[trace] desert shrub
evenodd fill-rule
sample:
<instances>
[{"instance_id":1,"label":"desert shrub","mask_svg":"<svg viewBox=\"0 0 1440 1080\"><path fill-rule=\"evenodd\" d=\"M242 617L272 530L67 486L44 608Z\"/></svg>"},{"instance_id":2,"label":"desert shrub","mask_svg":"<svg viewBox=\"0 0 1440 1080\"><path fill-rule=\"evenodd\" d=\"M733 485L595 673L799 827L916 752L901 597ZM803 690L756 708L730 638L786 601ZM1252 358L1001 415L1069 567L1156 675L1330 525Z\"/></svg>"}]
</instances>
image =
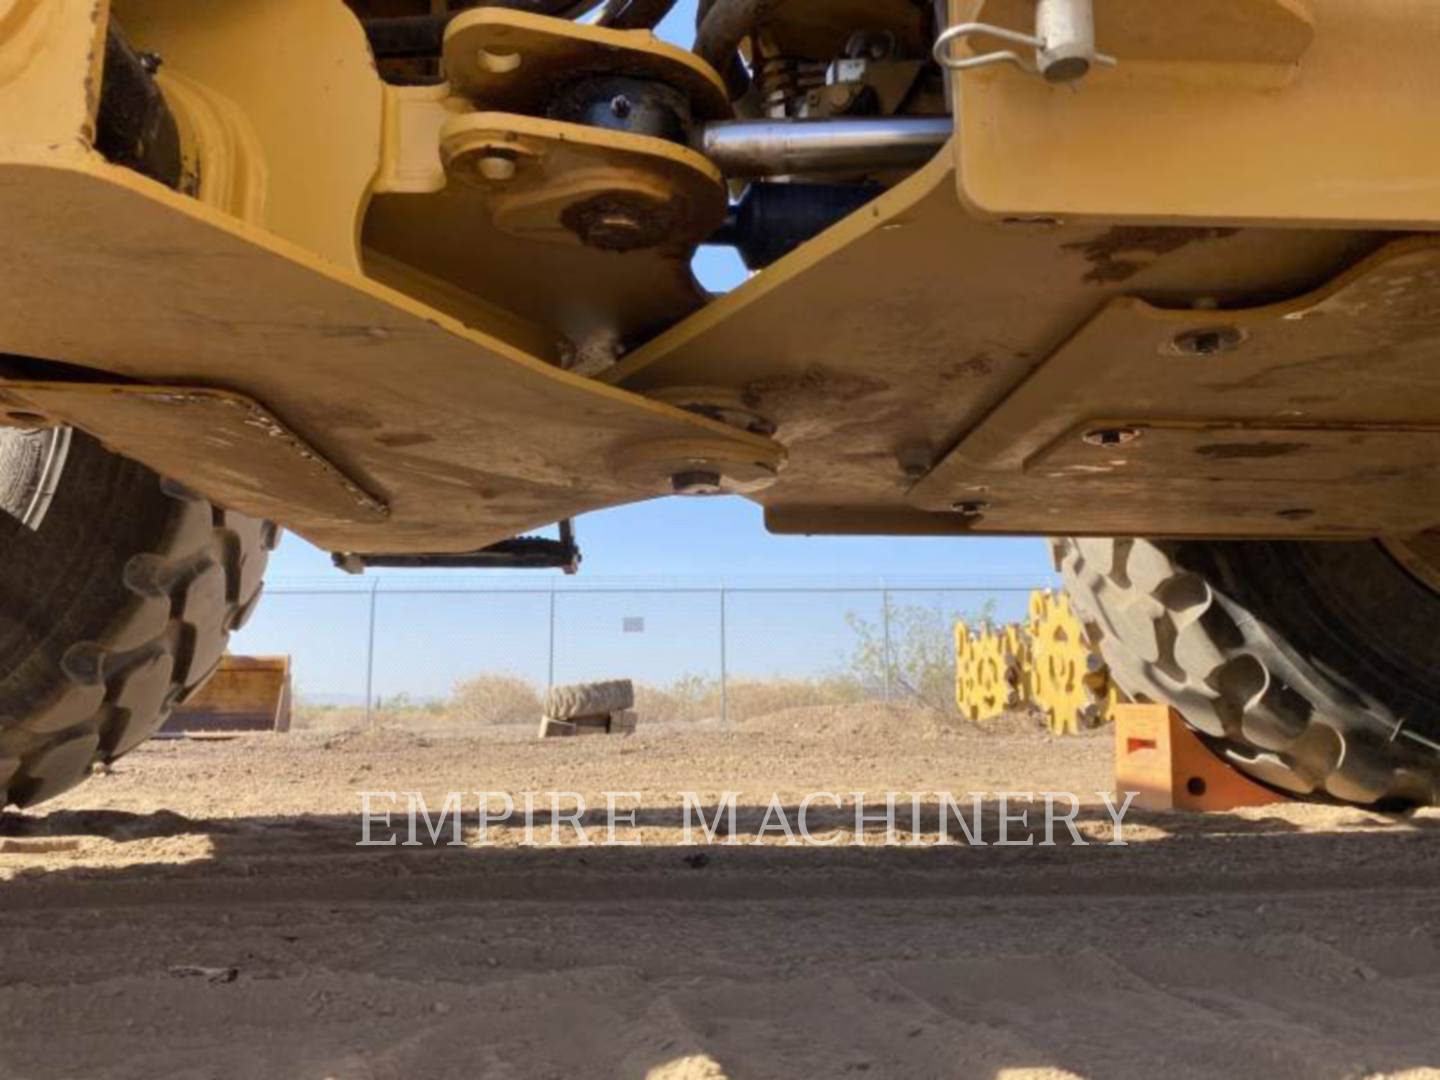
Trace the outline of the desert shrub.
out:
<instances>
[{"instance_id":1,"label":"desert shrub","mask_svg":"<svg viewBox=\"0 0 1440 1080\"><path fill-rule=\"evenodd\" d=\"M732 679L727 689L727 711L730 721L740 721L797 707L853 704L867 699L865 687L846 675L807 679Z\"/></svg>"},{"instance_id":2,"label":"desert shrub","mask_svg":"<svg viewBox=\"0 0 1440 1080\"><path fill-rule=\"evenodd\" d=\"M855 703L867 699L864 688L847 675L807 679L782 679L731 678L726 688L724 706L730 720L735 721L799 706ZM639 685L636 689L636 711L643 722L691 722L720 718L722 709L721 687L717 679L688 674L669 686Z\"/></svg>"},{"instance_id":3,"label":"desert shrub","mask_svg":"<svg viewBox=\"0 0 1440 1080\"><path fill-rule=\"evenodd\" d=\"M635 711L642 722L694 722L718 714L719 686L712 680L696 675L685 675L665 688L641 683L635 687Z\"/></svg>"},{"instance_id":4,"label":"desert shrub","mask_svg":"<svg viewBox=\"0 0 1440 1080\"><path fill-rule=\"evenodd\" d=\"M946 714L959 713L955 697L956 662L954 628L958 618L973 625L994 618L995 604L991 599L976 613L956 613L923 606L891 606L888 650L884 625L873 623L850 612L846 618L858 640L848 665L851 677L877 694L888 682L893 702L908 700Z\"/></svg>"},{"instance_id":5,"label":"desert shrub","mask_svg":"<svg viewBox=\"0 0 1440 1080\"><path fill-rule=\"evenodd\" d=\"M524 679L509 674L485 674L458 682L448 704L448 715L453 722L482 725L536 723L542 711L541 697L537 689Z\"/></svg>"}]
</instances>

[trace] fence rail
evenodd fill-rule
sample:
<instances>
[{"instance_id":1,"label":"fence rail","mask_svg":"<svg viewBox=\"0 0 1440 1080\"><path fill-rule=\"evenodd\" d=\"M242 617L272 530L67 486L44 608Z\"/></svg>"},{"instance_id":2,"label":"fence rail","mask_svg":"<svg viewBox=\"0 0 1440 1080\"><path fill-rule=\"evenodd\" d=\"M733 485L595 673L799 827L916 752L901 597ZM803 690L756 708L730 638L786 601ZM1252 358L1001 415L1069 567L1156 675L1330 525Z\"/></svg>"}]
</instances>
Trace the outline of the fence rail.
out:
<instances>
[{"instance_id":1,"label":"fence rail","mask_svg":"<svg viewBox=\"0 0 1440 1080\"><path fill-rule=\"evenodd\" d=\"M915 699L943 708L953 699L953 627L956 619L1009 621L1022 616L1031 591L1054 583L984 583L957 581L873 585L751 584L519 583L497 587L374 576L369 581L317 584L273 581L255 618L234 640L236 652L291 654L301 708L349 710L369 726L401 704L439 714L461 707L466 688L504 679L538 693L551 685L608 678L632 678L656 702L688 701L690 712L716 716L723 722L765 700L804 700L807 685L815 695L860 695L869 700ZM789 687L789 695L756 695L759 684Z\"/></svg>"}]
</instances>

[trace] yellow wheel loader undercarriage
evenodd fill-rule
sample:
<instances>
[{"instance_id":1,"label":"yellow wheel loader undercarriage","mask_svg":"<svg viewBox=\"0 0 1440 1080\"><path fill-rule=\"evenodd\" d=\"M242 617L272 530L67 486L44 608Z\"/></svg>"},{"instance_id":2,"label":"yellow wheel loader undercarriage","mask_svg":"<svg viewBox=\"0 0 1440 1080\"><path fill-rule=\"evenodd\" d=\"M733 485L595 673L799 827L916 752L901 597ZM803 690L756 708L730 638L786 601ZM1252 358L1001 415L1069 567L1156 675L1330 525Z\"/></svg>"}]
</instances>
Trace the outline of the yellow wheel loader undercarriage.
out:
<instances>
[{"instance_id":1,"label":"yellow wheel loader undercarriage","mask_svg":"<svg viewBox=\"0 0 1440 1080\"><path fill-rule=\"evenodd\" d=\"M1125 691L1176 702L1218 748L1271 784L1365 801L1433 801L1440 772L1440 544L1440 241L1440 149L1430 117L1440 96L1440 9L1415 0L704 0L694 53L662 43L647 31L671 3L611 0L596 23L576 21L594 2L513 0L507 5L391 0L0 0L0 420L26 445L13 543L39 543L64 461L40 433L72 430L226 511L290 528L357 568L378 562L520 564L552 557L515 537L589 511L663 495L735 492L759 501L774 532L1160 538L1072 542L1059 552L1079 609ZM62 692L39 678L0 691L0 785L21 802L40 790L36 758L114 754L116 717L169 708L179 691L127 707L108 672L139 663L128 638L108 667L48 658L55 679L96 690L61 723L28 720ZM699 289L689 263L704 242L735 244L757 274L723 298ZM0 626L0 681L29 663L25 640Z\"/></svg>"}]
</instances>

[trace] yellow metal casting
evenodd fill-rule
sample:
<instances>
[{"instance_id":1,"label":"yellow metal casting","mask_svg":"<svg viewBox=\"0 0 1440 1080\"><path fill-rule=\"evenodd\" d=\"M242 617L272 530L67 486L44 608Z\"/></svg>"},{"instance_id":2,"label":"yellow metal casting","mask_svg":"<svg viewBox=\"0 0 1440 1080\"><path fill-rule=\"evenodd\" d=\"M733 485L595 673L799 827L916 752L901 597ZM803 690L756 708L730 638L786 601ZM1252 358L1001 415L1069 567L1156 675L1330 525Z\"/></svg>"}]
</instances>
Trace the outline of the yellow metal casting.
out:
<instances>
[{"instance_id":1,"label":"yellow metal casting","mask_svg":"<svg viewBox=\"0 0 1440 1080\"><path fill-rule=\"evenodd\" d=\"M489 110L542 115L560 86L585 76L617 74L665 83L687 94L696 120L714 120L732 115L724 85L714 70L690 52L665 43L647 31L620 31L499 8L476 8L457 15L447 27L444 48L445 67L452 90Z\"/></svg>"},{"instance_id":2,"label":"yellow metal casting","mask_svg":"<svg viewBox=\"0 0 1440 1080\"><path fill-rule=\"evenodd\" d=\"M161 58L162 85L189 144L186 148L202 201L348 269L358 270L361 219L380 160L383 91L359 23L344 7L327 0L114 0L114 13L130 38Z\"/></svg>"},{"instance_id":3,"label":"yellow metal casting","mask_svg":"<svg viewBox=\"0 0 1440 1080\"><path fill-rule=\"evenodd\" d=\"M728 202L721 173L703 156L665 140L544 119L484 111L448 118L440 133L440 154L451 182L478 187L493 224L507 234L537 241L628 251L657 247L689 251L722 223Z\"/></svg>"},{"instance_id":4,"label":"yellow metal casting","mask_svg":"<svg viewBox=\"0 0 1440 1080\"><path fill-rule=\"evenodd\" d=\"M973 722L990 720L1029 704L1031 697L1029 644L1019 626L1011 625L995 629L985 622L973 630L963 622L957 622L955 630L957 657L957 703L963 715Z\"/></svg>"},{"instance_id":5,"label":"yellow metal casting","mask_svg":"<svg viewBox=\"0 0 1440 1080\"><path fill-rule=\"evenodd\" d=\"M1065 593L1038 589L1031 595L1025 632L1028 638L1034 706L1040 711L1049 730L1056 735L1075 734L1113 721L1114 706L1120 699L1119 691L1110 680L1107 667L1097 651L1091 647L1083 625Z\"/></svg>"},{"instance_id":6,"label":"yellow metal casting","mask_svg":"<svg viewBox=\"0 0 1440 1080\"><path fill-rule=\"evenodd\" d=\"M72 157L84 156L93 142L106 33L108 4L103 0L0 0L0 143L0 148L7 156L35 152Z\"/></svg>"}]
</instances>

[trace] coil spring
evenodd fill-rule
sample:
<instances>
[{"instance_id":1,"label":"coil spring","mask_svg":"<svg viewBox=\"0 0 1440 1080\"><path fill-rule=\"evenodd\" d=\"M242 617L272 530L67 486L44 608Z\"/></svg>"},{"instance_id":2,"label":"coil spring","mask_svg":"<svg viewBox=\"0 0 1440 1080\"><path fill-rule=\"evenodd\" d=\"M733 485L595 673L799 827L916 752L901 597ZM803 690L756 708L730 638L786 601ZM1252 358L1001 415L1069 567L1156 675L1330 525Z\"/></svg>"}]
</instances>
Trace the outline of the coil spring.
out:
<instances>
[{"instance_id":1,"label":"coil spring","mask_svg":"<svg viewBox=\"0 0 1440 1080\"><path fill-rule=\"evenodd\" d=\"M758 79L761 98L766 115L772 118L784 118L798 115L807 92L825 85L827 66L823 61L808 61L785 57L772 57L764 60L759 67Z\"/></svg>"}]
</instances>

